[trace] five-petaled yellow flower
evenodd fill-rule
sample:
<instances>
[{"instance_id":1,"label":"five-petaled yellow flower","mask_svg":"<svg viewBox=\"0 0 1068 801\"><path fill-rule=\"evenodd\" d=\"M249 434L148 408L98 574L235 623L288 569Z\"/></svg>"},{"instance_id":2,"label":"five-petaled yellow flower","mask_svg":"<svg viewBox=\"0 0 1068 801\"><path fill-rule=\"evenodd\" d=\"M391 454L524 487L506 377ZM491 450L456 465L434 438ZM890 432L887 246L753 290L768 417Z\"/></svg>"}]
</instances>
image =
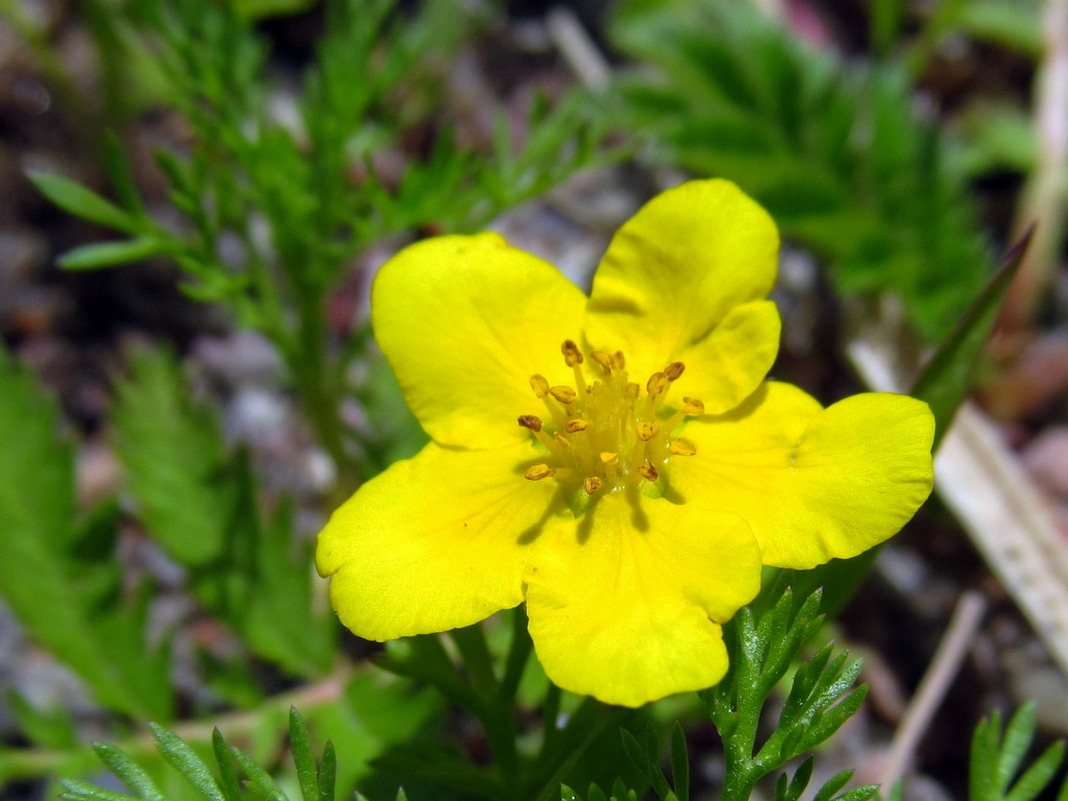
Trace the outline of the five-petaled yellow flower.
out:
<instances>
[{"instance_id":1,"label":"five-petaled yellow flower","mask_svg":"<svg viewBox=\"0 0 1068 801\"><path fill-rule=\"evenodd\" d=\"M762 564L801 569L856 555L897 532L931 492L933 419L925 403L882 392L853 396L826 408L792 385L764 380L776 356L781 322L768 294L776 273L778 234L770 216L730 182L692 181L655 197L616 233L595 275L589 298L547 262L509 246L499 235L445 236L410 245L383 267L372 290L373 327L410 407L432 440L416 457L395 464L362 487L335 513L318 539L317 567L331 582L331 599L345 625L362 638L382 640L467 626L525 601L536 654L551 679L562 688L628 707L718 682L728 666L720 625L757 594Z\"/></svg>"}]
</instances>

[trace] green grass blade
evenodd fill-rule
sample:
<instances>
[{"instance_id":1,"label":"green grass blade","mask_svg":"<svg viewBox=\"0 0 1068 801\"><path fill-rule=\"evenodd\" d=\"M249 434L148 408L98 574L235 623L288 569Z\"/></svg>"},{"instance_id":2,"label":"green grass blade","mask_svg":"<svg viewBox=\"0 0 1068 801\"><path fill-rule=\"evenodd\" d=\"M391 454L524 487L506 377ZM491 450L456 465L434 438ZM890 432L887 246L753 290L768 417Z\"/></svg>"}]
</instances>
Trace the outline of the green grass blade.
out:
<instances>
[{"instance_id":1,"label":"green grass blade","mask_svg":"<svg viewBox=\"0 0 1068 801\"><path fill-rule=\"evenodd\" d=\"M909 394L928 402L936 420L935 449L947 431L956 411L971 389L976 368L1006 293L1021 264L1033 234L1033 228L1010 250L1001 266L975 299L957 326L939 346L915 382Z\"/></svg>"}]
</instances>

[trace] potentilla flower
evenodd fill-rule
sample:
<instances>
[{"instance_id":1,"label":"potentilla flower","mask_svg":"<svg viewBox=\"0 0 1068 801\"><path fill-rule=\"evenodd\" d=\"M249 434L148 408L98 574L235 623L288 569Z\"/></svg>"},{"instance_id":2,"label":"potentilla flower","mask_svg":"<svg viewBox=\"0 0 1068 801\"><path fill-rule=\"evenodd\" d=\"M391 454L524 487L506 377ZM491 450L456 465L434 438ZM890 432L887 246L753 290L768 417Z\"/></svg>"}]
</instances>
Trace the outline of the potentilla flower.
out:
<instances>
[{"instance_id":1,"label":"potentilla flower","mask_svg":"<svg viewBox=\"0 0 1068 801\"><path fill-rule=\"evenodd\" d=\"M548 263L512 247L496 233L428 239L404 249L382 268L372 291L373 327L411 409L432 440L417 456L397 463L363 486L334 514L318 540L317 567L331 582L331 599L343 623L359 636L378 641L466 626L524 602L537 656L552 681L564 689L628 707L715 684L728 668L720 626L758 592L762 564L803 569L858 554L897 532L928 496L932 482L933 417L923 402L889 393L859 394L826 408L794 386L764 380L777 352L781 324L774 304L765 299L775 277L779 234L766 212L728 181L692 181L655 197L616 233L595 275L589 297Z\"/></svg>"}]
</instances>

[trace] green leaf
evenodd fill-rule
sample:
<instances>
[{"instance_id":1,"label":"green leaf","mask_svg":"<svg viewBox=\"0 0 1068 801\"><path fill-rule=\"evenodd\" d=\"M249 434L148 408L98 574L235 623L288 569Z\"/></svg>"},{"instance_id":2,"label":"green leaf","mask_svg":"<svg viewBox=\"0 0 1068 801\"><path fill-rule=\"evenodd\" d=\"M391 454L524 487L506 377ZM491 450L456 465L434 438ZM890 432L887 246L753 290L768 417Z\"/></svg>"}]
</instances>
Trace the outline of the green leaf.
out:
<instances>
[{"instance_id":1,"label":"green leaf","mask_svg":"<svg viewBox=\"0 0 1068 801\"><path fill-rule=\"evenodd\" d=\"M319 801L320 793L316 766L307 729L301 717L295 708L290 708L290 745L302 795L303 801Z\"/></svg>"},{"instance_id":2,"label":"green leaf","mask_svg":"<svg viewBox=\"0 0 1068 801\"><path fill-rule=\"evenodd\" d=\"M332 741L328 740L325 746L318 774L318 782L319 792L318 801L335 801L337 765L336 752Z\"/></svg>"},{"instance_id":3,"label":"green leaf","mask_svg":"<svg viewBox=\"0 0 1068 801\"><path fill-rule=\"evenodd\" d=\"M145 801L165 801L165 797L159 790L146 771L142 768L123 750L113 745L105 743L95 743L93 747L100 760L141 799Z\"/></svg>"},{"instance_id":4,"label":"green leaf","mask_svg":"<svg viewBox=\"0 0 1068 801\"><path fill-rule=\"evenodd\" d=\"M219 787L228 801L242 801L244 795L242 788L230 749L218 727L212 730L212 747L214 756L219 772Z\"/></svg>"},{"instance_id":5,"label":"green leaf","mask_svg":"<svg viewBox=\"0 0 1068 801\"><path fill-rule=\"evenodd\" d=\"M969 801L992 801L1001 794L995 783L995 776L998 760L1001 719L1000 713L995 710L990 719L981 721L976 728L972 739L969 766Z\"/></svg>"},{"instance_id":6,"label":"green leaf","mask_svg":"<svg viewBox=\"0 0 1068 801\"><path fill-rule=\"evenodd\" d=\"M251 786L257 796L268 801L289 801L286 795L266 770L241 749L231 745L230 751L249 778Z\"/></svg>"},{"instance_id":7,"label":"green leaf","mask_svg":"<svg viewBox=\"0 0 1068 801\"><path fill-rule=\"evenodd\" d=\"M1002 796L1008 791L1010 784L1023 762L1032 743L1037 724L1037 705L1032 702L1020 708L1013 716L1008 725L1000 747L1000 753L996 762L995 785Z\"/></svg>"},{"instance_id":8,"label":"green leaf","mask_svg":"<svg viewBox=\"0 0 1068 801\"><path fill-rule=\"evenodd\" d=\"M689 801L689 789L690 783L688 750L684 731L680 723L676 721L672 731L671 751L672 761L672 780L674 792L679 801Z\"/></svg>"},{"instance_id":9,"label":"green leaf","mask_svg":"<svg viewBox=\"0 0 1068 801\"><path fill-rule=\"evenodd\" d=\"M1031 801L1039 795L1047 786L1056 774L1060 766L1065 750L1064 742L1056 742L1047 748L1042 754L1024 773L1014 785L1004 801Z\"/></svg>"},{"instance_id":10,"label":"green leaf","mask_svg":"<svg viewBox=\"0 0 1068 801\"><path fill-rule=\"evenodd\" d=\"M65 749L75 747L78 742L78 737L70 711L60 705L43 708L34 707L16 688L11 688L6 694L11 714L19 731L34 745L47 747L51 749Z\"/></svg>"},{"instance_id":11,"label":"green leaf","mask_svg":"<svg viewBox=\"0 0 1068 801\"><path fill-rule=\"evenodd\" d=\"M135 218L83 185L71 180L55 174L37 171L29 171L28 176L34 185L52 202L69 213L106 227L132 234L140 231L140 225Z\"/></svg>"},{"instance_id":12,"label":"green leaf","mask_svg":"<svg viewBox=\"0 0 1068 801\"><path fill-rule=\"evenodd\" d=\"M957 409L972 387L975 370L1006 293L1022 262L1033 233L1033 228L1007 254L1001 267L972 302L956 327L939 346L924 368L912 387L910 394L929 403L936 422L935 449L947 431Z\"/></svg>"},{"instance_id":13,"label":"green leaf","mask_svg":"<svg viewBox=\"0 0 1068 801\"><path fill-rule=\"evenodd\" d=\"M952 142L942 136L935 123L917 112L912 85L899 62L844 64L826 48L807 47L787 26L777 23L748 3L727 3L717 0L625 1L616 4L609 34L620 49L639 63L640 69L618 81L625 125L650 137L655 158L698 175L718 175L735 181L767 209L786 235L824 258L838 292L849 294L891 291L902 297L909 320L926 341L940 341L985 279L991 264L965 175ZM884 42L900 14L900 0L881 0L876 35Z\"/></svg>"},{"instance_id":14,"label":"green leaf","mask_svg":"<svg viewBox=\"0 0 1068 801\"><path fill-rule=\"evenodd\" d=\"M149 727L157 741L160 753L183 777L204 801L227 801L206 763L197 755L189 745L174 733L160 726L150 723Z\"/></svg>"},{"instance_id":15,"label":"green leaf","mask_svg":"<svg viewBox=\"0 0 1068 801\"><path fill-rule=\"evenodd\" d=\"M236 504L232 479L227 476L227 455L219 423L212 409L193 402L178 363L163 350L151 351L146 349L131 353L128 376L118 381L112 414L114 425L113 447L122 464L128 488L138 504L138 516L161 546L176 560L186 566L202 565L221 555L228 525L232 521Z\"/></svg>"},{"instance_id":16,"label":"green leaf","mask_svg":"<svg viewBox=\"0 0 1068 801\"><path fill-rule=\"evenodd\" d=\"M785 772L780 778L780 784L783 790L776 794L777 801L797 801L808 786L812 776L814 764L813 757L809 756L797 768L787 785Z\"/></svg>"},{"instance_id":17,"label":"green leaf","mask_svg":"<svg viewBox=\"0 0 1068 801\"><path fill-rule=\"evenodd\" d=\"M123 578L112 553L117 518L112 512L95 516L85 526L77 524L71 443L59 435L59 416L54 401L42 393L31 378L0 348L0 469L0 575L0 592L29 635L80 674L99 701L107 706L136 716L166 718L171 714L172 699L166 654L146 644L145 615L148 597L144 591L130 598L118 592Z\"/></svg>"},{"instance_id":18,"label":"green leaf","mask_svg":"<svg viewBox=\"0 0 1068 801\"><path fill-rule=\"evenodd\" d=\"M60 781L65 791L59 797L76 801L139 801L136 797L122 794L92 785L84 781L73 779L64 779Z\"/></svg>"},{"instance_id":19,"label":"green leaf","mask_svg":"<svg viewBox=\"0 0 1068 801\"><path fill-rule=\"evenodd\" d=\"M74 270L90 270L123 265L146 260L152 257L172 252L171 244L154 236L143 236L123 241L95 243L77 247L61 255L57 261L62 268Z\"/></svg>"},{"instance_id":20,"label":"green leaf","mask_svg":"<svg viewBox=\"0 0 1068 801\"><path fill-rule=\"evenodd\" d=\"M834 796L849 780L852 776L854 771L850 770L846 770L837 774L827 781L814 796L813 801L831 801Z\"/></svg>"}]
</instances>

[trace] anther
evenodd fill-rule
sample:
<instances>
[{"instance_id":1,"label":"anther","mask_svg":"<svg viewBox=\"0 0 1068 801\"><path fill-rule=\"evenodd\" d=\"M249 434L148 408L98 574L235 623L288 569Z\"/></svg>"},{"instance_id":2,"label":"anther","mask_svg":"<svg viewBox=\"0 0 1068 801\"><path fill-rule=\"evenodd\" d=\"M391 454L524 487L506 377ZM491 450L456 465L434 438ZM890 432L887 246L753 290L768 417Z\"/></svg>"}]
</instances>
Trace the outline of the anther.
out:
<instances>
[{"instance_id":1,"label":"anther","mask_svg":"<svg viewBox=\"0 0 1068 801\"><path fill-rule=\"evenodd\" d=\"M549 394L558 401L565 404L573 403L577 396L577 392L570 387L561 385L549 388Z\"/></svg>"},{"instance_id":2,"label":"anther","mask_svg":"<svg viewBox=\"0 0 1068 801\"><path fill-rule=\"evenodd\" d=\"M625 357L622 351L617 351L612 358L614 368L620 371L625 370L626 362Z\"/></svg>"},{"instance_id":3,"label":"anther","mask_svg":"<svg viewBox=\"0 0 1068 801\"><path fill-rule=\"evenodd\" d=\"M577 418L572 418L567 421L565 425L565 429L567 433L574 433L586 430L588 427L588 423L584 420Z\"/></svg>"},{"instance_id":4,"label":"anther","mask_svg":"<svg viewBox=\"0 0 1068 801\"><path fill-rule=\"evenodd\" d=\"M530 377L530 384L535 393L538 398L542 398L549 393L550 389L549 383L545 377L539 374L536 374Z\"/></svg>"},{"instance_id":5,"label":"anther","mask_svg":"<svg viewBox=\"0 0 1068 801\"><path fill-rule=\"evenodd\" d=\"M678 379L683 373L685 369L685 365L681 362L673 362L666 367L663 372L667 379L672 382Z\"/></svg>"},{"instance_id":6,"label":"anther","mask_svg":"<svg viewBox=\"0 0 1068 801\"><path fill-rule=\"evenodd\" d=\"M692 415L703 415L705 408L703 402L697 399L688 397L684 397L681 409L685 414Z\"/></svg>"},{"instance_id":7,"label":"anther","mask_svg":"<svg viewBox=\"0 0 1068 801\"><path fill-rule=\"evenodd\" d=\"M583 363L583 357L576 343L571 340L565 340L561 346L561 350L567 366L571 367Z\"/></svg>"},{"instance_id":8,"label":"anther","mask_svg":"<svg viewBox=\"0 0 1068 801\"><path fill-rule=\"evenodd\" d=\"M612 355L602 351L593 351L590 355L591 359L597 362L604 369L606 373L610 372L615 367Z\"/></svg>"},{"instance_id":9,"label":"anther","mask_svg":"<svg viewBox=\"0 0 1068 801\"><path fill-rule=\"evenodd\" d=\"M591 476L583 479L583 488L588 495L594 495L601 487L603 482L601 478L597 476Z\"/></svg>"},{"instance_id":10,"label":"anther","mask_svg":"<svg viewBox=\"0 0 1068 801\"><path fill-rule=\"evenodd\" d=\"M686 439L679 438L674 440L669 444L668 449L670 453L678 455L691 456L696 454L696 448L694 444Z\"/></svg>"},{"instance_id":11,"label":"anther","mask_svg":"<svg viewBox=\"0 0 1068 801\"><path fill-rule=\"evenodd\" d=\"M649 460L646 460L639 465L637 469L641 476L649 481L654 482L659 478L658 472Z\"/></svg>"},{"instance_id":12,"label":"anther","mask_svg":"<svg viewBox=\"0 0 1068 801\"><path fill-rule=\"evenodd\" d=\"M641 421L636 424L636 430L638 438L642 441L648 441L655 436L659 429L659 425L654 422L649 422Z\"/></svg>"},{"instance_id":13,"label":"anther","mask_svg":"<svg viewBox=\"0 0 1068 801\"><path fill-rule=\"evenodd\" d=\"M542 423L541 419L533 415L521 415L517 421L520 426L536 432L542 431Z\"/></svg>"},{"instance_id":14,"label":"anther","mask_svg":"<svg viewBox=\"0 0 1068 801\"><path fill-rule=\"evenodd\" d=\"M660 394L666 390L670 382L666 374L662 372L653 373L648 380L646 387L649 396L654 397Z\"/></svg>"},{"instance_id":15,"label":"anther","mask_svg":"<svg viewBox=\"0 0 1068 801\"><path fill-rule=\"evenodd\" d=\"M525 478L532 481L538 481L553 475L554 471L546 464L538 464L527 469L524 474Z\"/></svg>"}]
</instances>

